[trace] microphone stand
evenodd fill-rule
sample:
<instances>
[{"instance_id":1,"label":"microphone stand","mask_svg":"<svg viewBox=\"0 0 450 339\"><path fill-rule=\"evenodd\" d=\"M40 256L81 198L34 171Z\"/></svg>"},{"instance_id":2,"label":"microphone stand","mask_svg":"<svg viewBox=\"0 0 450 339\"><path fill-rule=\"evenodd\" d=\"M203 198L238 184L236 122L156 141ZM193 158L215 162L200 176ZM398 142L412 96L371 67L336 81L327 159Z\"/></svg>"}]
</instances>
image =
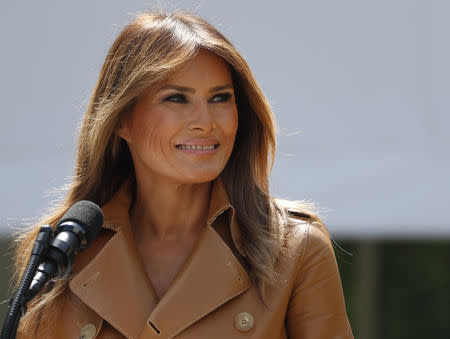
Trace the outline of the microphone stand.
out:
<instances>
[{"instance_id":1,"label":"microphone stand","mask_svg":"<svg viewBox=\"0 0 450 339\"><path fill-rule=\"evenodd\" d=\"M53 231L50 225L43 225L40 229L36 239L34 243L30 258L28 262L18 288L14 295L10 298L8 311L4 323L1 335L1 339L11 339L16 338L17 329L20 319L26 312L26 305L31 299L29 293L30 286L42 259L46 252L53 235Z\"/></svg>"}]
</instances>

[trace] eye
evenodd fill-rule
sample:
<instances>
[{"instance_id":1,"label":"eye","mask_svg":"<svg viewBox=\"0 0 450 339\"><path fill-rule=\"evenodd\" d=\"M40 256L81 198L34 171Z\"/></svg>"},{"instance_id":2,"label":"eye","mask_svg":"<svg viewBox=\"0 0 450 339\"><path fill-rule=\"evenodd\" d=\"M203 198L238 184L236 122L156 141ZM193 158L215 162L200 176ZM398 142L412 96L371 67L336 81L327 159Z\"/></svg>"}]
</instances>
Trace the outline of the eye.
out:
<instances>
[{"instance_id":1,"label":"eye","mask_svg":"<svg viewBox=\"0 0 450 339\"><path fill-rule=\"evenodd\" d=\"M186 97L182 94L173 94L175 95L171 95L165 98L164 101L166 101L176 103L187 103L187 101Z\"/></svg>"},{"instance_id":2,"label":"eye","mask_svg":"<svg viewBox=\"0 0 450 339\"><path fill-rule=\"evenodd\" d=\"M210 99L210 102L226 102L230 100L232 96L232 94L230 93L221 93L214 95L212 99Z\"/></svg>"}]
</instances>

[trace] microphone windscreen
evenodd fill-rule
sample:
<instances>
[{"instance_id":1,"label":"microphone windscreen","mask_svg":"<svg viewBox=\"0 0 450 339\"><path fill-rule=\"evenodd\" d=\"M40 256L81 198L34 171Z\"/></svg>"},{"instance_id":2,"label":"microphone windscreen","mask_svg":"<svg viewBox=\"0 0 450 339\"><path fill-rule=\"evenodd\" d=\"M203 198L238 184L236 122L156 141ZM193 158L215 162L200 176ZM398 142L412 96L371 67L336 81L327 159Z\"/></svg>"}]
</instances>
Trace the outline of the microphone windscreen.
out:
<instances>
[{"instance_id":1,"label":"microphone windscreen","mask_svg":"<svg viewBox=\"0 0 450 339\"><path fill-rule=\"evenodd\" d=\"M86 237L87 245L88 246L98 233L102 227L103 221L103 214L99 206L92 202L87 200L81 200L72 205L61 218L56 227L65 222L70 221L74 222L82 226L86 233Z\"/></svg>"}]
</instances>

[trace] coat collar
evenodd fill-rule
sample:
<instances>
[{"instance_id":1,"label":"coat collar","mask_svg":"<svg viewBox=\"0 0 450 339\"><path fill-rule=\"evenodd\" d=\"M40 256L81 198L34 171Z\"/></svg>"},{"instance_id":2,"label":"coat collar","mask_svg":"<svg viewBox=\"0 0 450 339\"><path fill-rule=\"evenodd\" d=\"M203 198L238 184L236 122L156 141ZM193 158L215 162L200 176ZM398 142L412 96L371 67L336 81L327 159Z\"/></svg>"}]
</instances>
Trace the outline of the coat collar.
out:
<instances>
[{"instance_id":1,"label":"coat collar","mask_svg":"<svg viewBox=\"0 0 450 339\"><path fill-rule=\"evenodd\" d=\"M213 182L213 186L207 223L189 256L159 303L134 243L128 215L131 198L129 185L124 185L112 200L102 208L105 218L103 227L114 231L112 237L101 249L79 272L74 275L69 285L72 292L100 316L128 338L139 338L141 335L146 338L161 337L171 338L236 296L244 292L249 286L248 275L230 249L214 229L217 217L226 211L231 210L229 225L233 243L242 255L239 227L235 219L234 209L230 203L223 182L219 179Z\"/></svg>"},{"instance_id":2,"label":"coat collar","mask_svg":"<svg viewBox=\"0 0 450 339\"><path fill-rule=\"evenodd\" d=\"M229 209L231 212L230 225L230 229L233 242L241 255L245 258L245 254L242 248L241 238L242 240L240 229L235 216L235 210L230 201L224 185L223 180L219 177L218 179L214 180L212 190L207 220L207 225L212 226L217 217ZM131 202L130 182L128 180L121 188L118 192L102 209L104 216L104 220L103 227L111 230L116 231L124 227L130 227L130 222L128 213Z\"/></svg>"}]
</instances>

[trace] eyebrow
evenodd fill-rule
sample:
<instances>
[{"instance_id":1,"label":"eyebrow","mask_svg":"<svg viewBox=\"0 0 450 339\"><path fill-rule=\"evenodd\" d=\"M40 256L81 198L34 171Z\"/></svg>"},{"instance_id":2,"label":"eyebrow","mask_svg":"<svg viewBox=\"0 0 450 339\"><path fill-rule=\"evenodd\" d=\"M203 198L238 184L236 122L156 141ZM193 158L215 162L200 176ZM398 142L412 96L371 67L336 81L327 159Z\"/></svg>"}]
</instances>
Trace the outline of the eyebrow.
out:
<instances>
[{"instance_id":1,"label":"eyebrow","mask_svg":"<svg viewBox=\"0 0 450 339\"><path fill-rule=\"evenodd\" d=\"M157 91L160 91L168 89L173 89L178 91L183 92L195 93L195 89L189 87L179 86L177 85L169 84L164 86L163 86ZM209 92L215 92L227 89L233 89L233 86L228 84L227 85L223 85L214 87L209 90Z\"/></svg>"}]
</instances>

